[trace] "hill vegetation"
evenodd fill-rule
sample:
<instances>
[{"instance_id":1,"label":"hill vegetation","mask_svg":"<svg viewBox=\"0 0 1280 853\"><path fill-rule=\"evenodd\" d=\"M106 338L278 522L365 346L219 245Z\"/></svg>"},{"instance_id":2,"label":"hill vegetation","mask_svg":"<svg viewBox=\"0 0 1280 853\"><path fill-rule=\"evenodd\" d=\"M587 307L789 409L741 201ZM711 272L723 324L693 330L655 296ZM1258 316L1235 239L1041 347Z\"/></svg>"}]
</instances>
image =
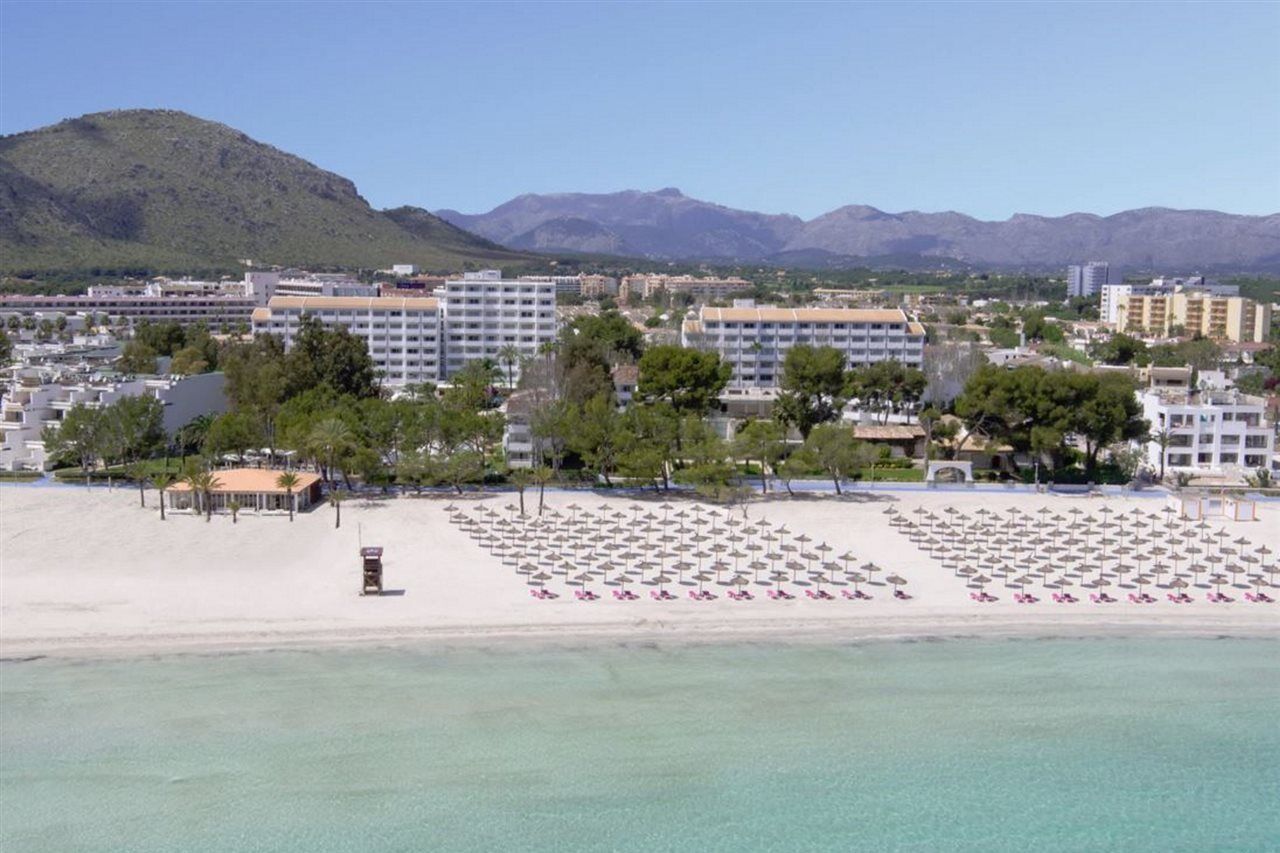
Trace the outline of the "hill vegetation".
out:
<instances>
[{"instance_id":1,"label":"hill vegetation","mask_svg":"<svg viewBox=\"0 0 1280 853\"><path fill-rule=\"evenodd\" d=\"M395 263L414 263L427 270L452 270L485 265L509 265L537 259L472 235L419 208L374 211L350 181L223 125L175 111L133 110L86 115L53 126L0 138L0 272L69 272L239 270L246 258L258 263L325 268L383 267Z\"/></svg>"}]
</instances>

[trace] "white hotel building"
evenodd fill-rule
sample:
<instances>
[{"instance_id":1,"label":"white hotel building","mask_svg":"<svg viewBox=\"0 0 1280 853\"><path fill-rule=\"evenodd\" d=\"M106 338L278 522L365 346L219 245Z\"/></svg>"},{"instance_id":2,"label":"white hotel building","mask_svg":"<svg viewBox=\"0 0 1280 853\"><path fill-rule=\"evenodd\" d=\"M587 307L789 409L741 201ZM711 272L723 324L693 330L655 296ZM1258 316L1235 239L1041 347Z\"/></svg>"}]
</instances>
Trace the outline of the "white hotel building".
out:
<instances>
[{"instance_id":1,"label":"white hotel building","mask_svg":"<svg viewBox=\"0 0 1280 853\"><path fill-rule=\"evenodd\" d=\"M487 358L499 362L499 353L506 345L513 345L525 356L535 356L542 344L555 340L557 332L555 296L556 283L549 281L504 280L498 270L465 273L463 279L446 280L441 304L444 350L442 379L450 377L470 361Z\"/></svg>"},{"instance_id":2,"label":"white hotel building","mask_svg":"<svg viewBox=\"0 0 1280 853\"><path fill-rule=\"evenodd\" d=\"M823 308L787 309L768 307L703 308L697 320L686 320L682 332L682 345L716 351L733 369L730 388L772 388L780 386L784 359L793 346L833 347L844 353L847 367L863 366L882 361L894 360L919 369L923 362L925 331L923 325L911 321L901 309L843 309Z\"/></svg>"},{"instance_id":3,"label":"white hotel building","mask_svg":"<svg viewBox=\"0 0 1280 853\"><path fill-rule=\"evenodd\" d=\"M535 355L543 343L554 340L557 332L554 282L508 281L495 271L465 274L463 279L447 281L440 297L302 297L276 296L253 312L253 332L277 334L289 348L305 314L331 326L340 326L364 340L375 365L388 384L399 385L445 381L470 361L487 358L500 363L499 352L510 343L524 355Z\"/></svg>"},{"instance_id":4,"label":"white hotel building","mask_svg":"<svg viewBox=\"0 0 1280 853\"><path fill-rule=\"evenodd\" d=\"M1211 391L1191 392L1180 389L1152 389L1140 395L1144 417L1150 422L1153 435L1167 431L1167 445L1164 449L1166 474L1172 471L1236 475L1245 475L1270 466L1275 449L1275 427L1266 419L1266 399L1230 391ZM1152 440L1146 446L1147 463L1157 473L1161 468L1161 445Z\"/></svg>"}]
</instances>

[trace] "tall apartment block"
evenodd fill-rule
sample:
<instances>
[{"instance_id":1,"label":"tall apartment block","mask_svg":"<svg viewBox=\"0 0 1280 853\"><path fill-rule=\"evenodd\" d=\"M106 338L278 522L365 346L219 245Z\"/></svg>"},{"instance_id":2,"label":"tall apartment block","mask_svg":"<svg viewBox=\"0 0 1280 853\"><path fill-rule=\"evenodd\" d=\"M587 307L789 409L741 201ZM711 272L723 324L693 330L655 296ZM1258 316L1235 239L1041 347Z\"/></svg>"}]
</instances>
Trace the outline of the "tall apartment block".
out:
<instances>
[{"instance_id":1,"label":"tall apartment block","mask_svg":"<svg viewBox=\"0 0 1280 853\"><path fill-rule=\"evenodd\" d=\"M745 307L720 308L702 307L698 319L686 321L681 332L683 345L716 351L734 370L729 385L736 388L771 388L780 386L784 359L792 347L800 344L833 347L845 354L847 367L864 366L881 361L894 360L919 369L923 361L925 330L922 324L911 321L901 309L857 309Z\"/></svg>"},{"instance_id":2,"label":"tall apartment block","mask_svg":"<svg viewBox=\"0 0 1280 853\"><path fill-rule=\"evenodd\" d=\"M487 358L498 362L502 348L512 344L525 356L534 355L544 343L554 340L557 332L554 282L505 281L497 271L483 271L445 282L441 297L313 297L277 296L253 312L253 330L281 336L287 348L291 346L304 314L313 316L328 325L339 326L364 339L372 359L388 384L399 385L446 381L470 361Z\"/></svg>"},{"instance_id":3,"label":"tall apartment block","mask_svg":"<svg viewBox=\"0 0 1280 853\"><path fill-rule=\"evenodd\" d=\"M1094 261L1081 265L1070 265L1067 270L1067 297L1088 297L1099 293L1106 284L1119 284L1122 280L1118 269L1113 271L1108 262Z\"/></svg>"}]
</instances>

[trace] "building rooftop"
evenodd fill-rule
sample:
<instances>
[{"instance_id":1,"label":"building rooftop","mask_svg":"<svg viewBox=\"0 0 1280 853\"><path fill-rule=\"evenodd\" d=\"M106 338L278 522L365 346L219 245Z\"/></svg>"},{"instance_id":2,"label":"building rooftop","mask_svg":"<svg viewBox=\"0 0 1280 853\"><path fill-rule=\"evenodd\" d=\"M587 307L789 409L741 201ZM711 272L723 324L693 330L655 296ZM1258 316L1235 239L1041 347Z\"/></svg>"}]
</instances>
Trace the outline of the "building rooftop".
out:
<instances>
[{"instance_id":1,"label":"building rooftop","mask_svg":"<svg viewBox=\"0 0 1280 853\"><path fill-rule=\"evenodd\" d=\"M238 468L214 471L214 474L220 485L212 491L219 494L230 493L258 493L285 494L287 490L277 485L277 479L284 471L277 469L255 468ZM308 472L294 471L299 483L292 489L295 494L309 489L322 480L318 474ZM171 491L190 491L190 485L183 480L168 487Z\"/></svg>"},{"instance_id":2,"label":"building rooftop","mask_svg":"<svg viewBox=\"0 0 1280 853\"><path fill-rule=\"evenodd\" d=\"M391 296L361 297L289 296L273 296L268 303L270 309L333 310L364 310L377 311L400 310L429 311L438 310L439 300L432 297L395 297Z\"/></svg>"},{"instance_id":3,"label":"building rooftop","mask_svg":"<svg viewBox=\"0 0 1280 853\"><path fill-rule=\"evenodd\" d=\"M745 308L703 308L701 322L714 321L747 322L863 322L908 323L906 314L899 309L817 308L788 309L763 307Z\"/></svg>"},{"instance_id":4,"label":"building rooftop","mask_svg":"<svg viewBox=\"0 0 1280 853\"><path fill-rule=\"evenodd\" d=\"M853 432L855 439L866 440L914 440L925 437L925 430L917 424L905 425L898 424L878 425L865 425L859 424L854 426Z\"/></svg>"}]
</instances>

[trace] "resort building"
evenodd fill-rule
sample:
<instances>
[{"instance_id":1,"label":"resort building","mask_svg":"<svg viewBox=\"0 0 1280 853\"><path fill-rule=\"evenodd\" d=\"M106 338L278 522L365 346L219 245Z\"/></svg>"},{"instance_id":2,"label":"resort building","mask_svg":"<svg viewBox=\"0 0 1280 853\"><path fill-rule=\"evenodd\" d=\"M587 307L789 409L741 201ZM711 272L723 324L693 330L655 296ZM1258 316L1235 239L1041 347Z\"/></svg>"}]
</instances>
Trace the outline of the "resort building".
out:
<instances>
[{"instance_id":1,"label":"resort building","mask_svg":"<svg viewBox=\"0 0 1280 853\"><path fill-rule=\"evenodd\" d=\"M30 315L42 313L104 317L113 322L135 323L144 320L157 323L173 322L183 324L203 323L213 327L228 324L248 323L253 310L257 303L254 297L233 293L190 295L118 295L46 296L0 294L0 314L11 313Z\"/></svg>"},{"instance_id":2,"label":"resort building","mask_svg":"<svg viewBox=\"0 0 1280 853\"><path fill-rule=\"evenodd\" d=\"M441 377L441 314L439 302L436 298L359 297L316 297L274 296L266 306L255 309L252 315L253 333L269 333L280 337L288 350L300 329L303 316L313 316L328 326L338 326L363 339L376 368L387 383L398 385L438 382Z\"/></svg>"},{"instance_id":3,"label":"resort building","mask_svg":"<svg viewBox=\"0 0 1280 853\"><path fill-rule=\"evenodd\" d=\"M279 335L287 348L292 345L304 315L314 316L326 325L342 327L364 340L375 365L389 385L399 385L446 381L470 361L487 358L499 363L505 346L514 346L522 356L534 356L543 344L554 340L558 329L553 282L503 280L499 271L484 271L446 282L439 297L300 297L276 296L252 313L253 332Z\"/></svg>"},{"instance_id":4,"label":"resort building","mask_svg":"<svg viewBox=\"0 0 1280 853\"><path fill-rule=\"evenodd\" d=\"M506 346L514 346L522 356L534 356L543 345L554 341L558 330L555 301L555 282L546 281L504 280L498 270L485 270L447 281L444 287L440 310L443 327L443 353L441 378L446 380L462 369L467 362L482 359L501 361L500 354Z\"/></svg>"},{"instance_id":5,"label":"resort building","mask_svg":"<svg viewBox=\"0 0 1280 853\"><path fill-rule=\"evenodd\" d=\"M686 294L696 301L726 300L750 295L754 287L753 283L740 278L723 278L659 275L635 275L622 278L618 293L620 301L628 302L634 299L647 299L662 294Z\"/></svg>"},{"instance_id":6,"label":"resort building","mask_svg":"<svg viewBox=\"0 0 1280 853\"><path fill-rule=\"evenodd\" d=\"M209 495L213 512L228 511L230 504L236 503L238 512L273 513L288 513L292 502L294 512L304 511L321 500L321 477L315 473L294 471L299 483L289 491L277 484L283 470L267 468L235 468L215 470L216 484ZM168 508L176 512L202 512L206 509L201 502L205 497L193 493L190 484L180 481L165 489L164 499Z\"/></svg>"},{"instance_id":7,"label":"resort building","mask_svg":"<svg viewBox=\"0 0 1280 853\"><path fill-rule=\"evenodd\" d=\"M1216 340L1239 342L1264 342L1269 332L1271 319L1271 306L1238 296L1219 296L1204 292L1175 290L1171 293L1165 292L1141 295L1132 293L1118 298L1116 328L1121 333L1161 338L1173 337L1179 334L1198 335Z\"/></svg>"},{"instance_id":8,"label":"resort building","mask_svg":"<svg viewBox=\"0 0 1280 853\"><path fill-rule=\"evenodd\" d=\"M1104 285L1100 292L1100 320L1114 326L1119 320L1119 306L1121 298L1129 296L1170 296L1177 292L1192 292L1209 294L1215 296L1239 296L1239 285L1228 285L1200 276L1174 278L1166 277L1156 278L1147 284L1125 284L1121 283Z\"/></svg>"},{"instance_id":9,"label":"resort building","mask_svg":"<svg viewBox=\"0 0 1280 853\"><path fill-rule=\"evenodd\" d=\"M83 404L93 408L106 406L124 397L150 394L164 405L163 428L170 434L201 415L215 415L227 411L223 373L212 373L183 377L126 377L110 373L80 373L58 365L15 367L0 407L0 470L46 471L54 463L46 454L42 434L47 426L57 426L74 405Z\"/></svg>"},{"instance_id":10,"label":"resort building","mask_svg":"<svg viewBox=\"0 0 1280 853\"><path fill-rule=\"evenodd\" d=\"M529 468L533 467L534 443L531 425L532 413L535 401L535 392L526 390L514 392L507 400L505 406L505 421L503 441L503 448L508 468Z\"/></svg>"},{"instance_id":11,"label":"resort building","mask_svg":"<svg viewBox=\"0 0 1280 853\"><path fill-rule=\"evenodd\" d=\"M1275 450L1275 425L1266 418L1266 399L1233 392L1193 391L1162 388L1154 388L1140 394L1144 417L1150 422L1152 436L1164 435L1166 447L1153 440L1146 444L1147 463L1154 471L1225 474L1242 476L1268 466Z\"/></svg>"},{"instance_id":12,"label":"resort building","mask_svg":"<svg viewBox=\"0 0 1280 853\"><path fill-rule=\"evenodd\" d=\"M919 369L923 362L925 331L923 325L911 321L901 309L857 309L835 308L785 309L770 307L746 307L720 308L702 307L697 319L686 320L682 330L682 345L716 351L733 369L730 387L776 387L781 383L783 362L788 351L797 344L833 347L844 353L847 367L863 366L882 361L894 360Z\"/></svg>"}]
</instances>

